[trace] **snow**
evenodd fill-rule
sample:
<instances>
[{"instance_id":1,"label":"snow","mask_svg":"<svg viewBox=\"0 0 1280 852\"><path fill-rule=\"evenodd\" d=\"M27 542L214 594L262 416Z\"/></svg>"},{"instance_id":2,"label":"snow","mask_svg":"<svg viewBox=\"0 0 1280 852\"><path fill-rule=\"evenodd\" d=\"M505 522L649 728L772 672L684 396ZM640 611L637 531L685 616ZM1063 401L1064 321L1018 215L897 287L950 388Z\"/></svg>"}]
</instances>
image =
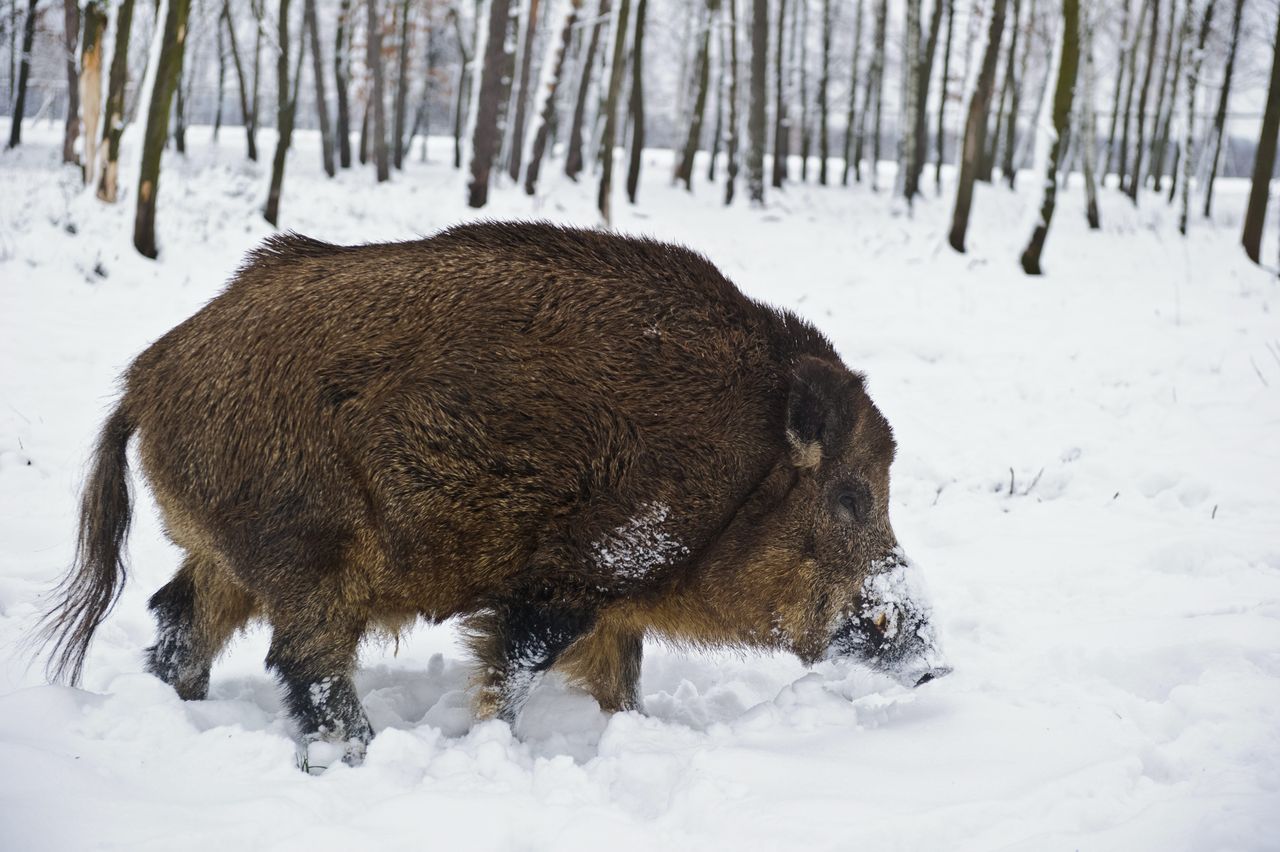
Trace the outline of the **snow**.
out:
<instances>
[{"instance_id":1,"label":"snow","mask_svg":"<svg viewBox=\"0 0 1280 852\"><path fill-rule=\"evenodd\" d=\"M1175 212L1147 195L1138 209L1112 190L1102 192L1103 232L1087 232L1079 176L1061 193L1039 280L1025 278L1016 266L1038 181L1024 173L1019 194L980 185L966 256L944 245L952 195L926 184L910 221L868 189L769 188L767 208L720 207L721 193L696 183L693 196L668 186L669 154L648 152L641 207L615 200L617 228L679 241L707 254L749 293L800 312L828 333L850 365L863 371L898 440L891 510L896 536L930 581L935 623L955 673L913 691L864 667L827 661L808 671L792 657L647 646L641 686L646 713L601 714L593 700L553 675L539 681L517 726L473 720L468 701L476 686L451 626L421 627L395 644L365 646L356 685L376 732L363 766L302 773L276 686L263 669L267 632L252 629L214 666L209 700L188 703L143 670L142 650L154 640L145 600L178 566L144 488L138 489L129 586L90 650L83 690L46 685L19 645L73 552L77 487L121 370L140 350L211 297L268 229L260 215L270 164L245 162L240 132L226 131L219 149L192 127L187 161L168 151L160 194L160 261L145 261L129 247L137 142L123 152L123 204L106 209L58 165L61 126L33 124L21 149L0 155L0 758L0 846L9 849L700 849L1268 849L1280 838L1280 444L1280 304L1274 272L1250 266L1237 246L1245 185L1221 180L1214 224L1193 219L1187 240L1177 237ZM463 178L446 166L451 140L433 140L432 159L376 187L369 169L323 178L315 135L300 130L285 181L282 226L340 242L410 238L476 215L463 206ZM501 187L480 215L594 223L594 182L567 183L551 161L538 199ZM1263 257L1277 257L1272 224Z\"/></svg>"},{"instance_id":2,"label":"snow","mask_svg":"<svg viewBox=\"0 0 1280 852\"><path fill-rule=\"evenodd\" d=\"M642 513L632 518L593 544L592 553L597 565L607 570L620 579L630 581L642 580L654 570L670 564L678 557L688 554L688 548L663 528L671 509L664 503L656 502L648 505Z\"/></svg>"}]
</instances>

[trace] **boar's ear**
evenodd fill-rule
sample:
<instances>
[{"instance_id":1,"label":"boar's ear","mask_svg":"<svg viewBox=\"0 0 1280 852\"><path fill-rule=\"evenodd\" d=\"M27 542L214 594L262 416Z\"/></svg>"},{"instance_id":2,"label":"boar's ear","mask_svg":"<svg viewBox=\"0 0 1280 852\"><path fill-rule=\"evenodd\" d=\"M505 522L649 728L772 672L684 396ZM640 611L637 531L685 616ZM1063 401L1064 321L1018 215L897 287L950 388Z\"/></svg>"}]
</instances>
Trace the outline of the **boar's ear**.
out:
<instances>
[{"instance_id":1,"label":"boar's ear","mask_svg":"<svg viewBox=\"0 0 1280 852\"><path fill-rule=\"evenodd\" d=\"M849 438L855 424L860 385L859 377L836 365L813 357L807 357L799 361L792 374L788 396L786 418L786 434L793 461L800 468L817 468L824 455L834 456Z\"/></svg>"}]
</instances>

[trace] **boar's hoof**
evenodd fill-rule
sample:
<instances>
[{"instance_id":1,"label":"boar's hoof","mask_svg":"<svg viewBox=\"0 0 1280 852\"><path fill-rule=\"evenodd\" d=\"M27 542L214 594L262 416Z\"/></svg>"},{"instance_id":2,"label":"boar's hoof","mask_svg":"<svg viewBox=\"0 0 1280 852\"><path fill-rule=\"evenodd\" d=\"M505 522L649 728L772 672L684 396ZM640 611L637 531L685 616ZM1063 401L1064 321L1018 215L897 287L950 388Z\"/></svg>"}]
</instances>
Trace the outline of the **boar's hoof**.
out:
<instances>
[{"instance_id":1,"label":"boar's hoof","mask_svg":"<svg viewBox=\"0 0 1280 852\"><path fill-rule=\"evenodd\" d=\"M929 669L920 674L913 685L914 687L918 687L933 680L943 677L952 672L952 667L948 666L938 666Z\"/></svg>"}]
</instances>

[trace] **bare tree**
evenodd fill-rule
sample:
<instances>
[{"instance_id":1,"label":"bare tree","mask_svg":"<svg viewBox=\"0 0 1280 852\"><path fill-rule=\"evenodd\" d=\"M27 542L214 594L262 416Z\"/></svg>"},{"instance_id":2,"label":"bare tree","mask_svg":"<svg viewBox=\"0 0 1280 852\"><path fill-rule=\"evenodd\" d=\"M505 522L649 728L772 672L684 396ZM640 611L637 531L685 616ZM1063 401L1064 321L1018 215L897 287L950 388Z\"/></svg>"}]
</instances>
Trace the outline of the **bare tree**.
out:
<instances>
[{"instance_id":1,"label":"bare tree","mask_svg":"<svg viewBox=\"0 0 1280 852\"><path fill-rule=\"evenodd\" d=\"M872 122L872 159L870 165L872 191L878 189L878 166L881 150L881 120L887 20L887 0L879 0L876 6L873 41L873 51L867 78L854 156L855 182L861 182L861 168L868 121Z\"/></svg>"},{"instance_id":2,"label":"bare tree","mask_svg":"<svg viewBox=\"0 0 1280 852\"><path fill-rule=\"evenodd\" d=\"M125 122L125 93L128 76L128 50L134 5L134 0L123 0L116 13L115 39L109 78L105 114L103 125L103 166L97 190L97 198L109 203L116 203L118 196L118 165L120 142Z\"/></svg>"},{"instance_id":3,"label":"bare tree","mask_svg":"<svg viewBox=\"0 0 1280 852\"><path fill-rule=\"evenodd\" d=\"M630 203L636 204L645 138L645 122L643 80L644 35L647 11L647 0L638 0L632 54L632 76L629 100L629 112L632 134L626 189ZM713 149L711 161L714 169L715 154ZM719 127L715 132L718 138Z\"/></svg>"},{"instance_id":4,"label":"bare tree","mask_svg":"<svg viewBox=\"0 0 1280 852\"><path fill-rule=\"evenodd\" d=\"M798 63L800 114L799 128L800 140L800 182L807 182L810 160L812 136L812 122L808 82L809 60L808 56L810 0L800 0L799 15L793 14L792 27L792 60L794 64L798 53ZM783 167L785 172L789 167L789 135L783 137ZM779 50L783 43L779 34Z\"/></svg>"},{"instance_id":5,"label":"bare tree","mask_svg":"<svg viewBox=\"0 0 1280 852\"><path fill-rule=\"evenodd\" d=\"M823 0L821 71L819 81L817 97L819 114L818 121L818 144L820 160L819 167L819 183L825 186L828 182L828 172L830 155L829 144L829 101L828 94L830 79L830 53L833 23L833 14L830 0ZM909 3L918 3L918 0L909 0Z\"/></svg>"},{"instance_id":6,"label":"bare tree","mask_svg":"<svg viewBox=\"0 0 1280 852\"><path fill-rule=\"evenodd\" d=\"M1021 257L1021 265L1028 275L1042 275L1041 256L1055 209L1058 173L1064 142L1068 133L1079 58L1080 23L1079 18L1079 0L1063 0L1063 15L1062 38L1052 112L1054 132L1050 145L1044 185L1044 192L1040 216L1027 247Z\"/></svg>"},{"instance_id":7,"label":"bare tree","mask_svg":"<svg viewBox=\"0 0 1280 852\"><path fill-rule=\"evenodd\" d=\"M315 4L315 0L304 0L304 22L310 38L317 117L321 139L322 166L329 177L335 176L336 172L328 108L324 82L323 60Z\"/></svg>"},{"instance_id":8,"label":"bare tree","mask_svg":"<svg viewBox=\"0 0 1280 852\"><path fill-rule=\"evenodd\" d=\"M1095 90L1096 78L1093 52L1095 17L1092 0L1086 0L1082 13L1081 27L1083 42L1082 49L1084 54L1083 87L1080 110L1080 131L1083 166L1086 194L1086 218L1091 231L1101 228L1097 196L1096 163L1097 146L1096 142L1097 132L1095 106Z\"/></svg>"},{"instance_id":9,"label":"bare tree","mask_svg":"<svg viewBox=\"0 0 1280 852\"><path fill-rule=\"evenodd\" d=\"M1280 15L1277 15L1276 34L1273 42L1271 71L1268 92L1252 175L1251 188L1246 210L1242 235L1242 244L1248 257L1255 263L1260 263L1262 234L1269 197L1269 188L1274 171L1278 134L1280 130Z\"/></svg>"},{"instance_id":10,"label":"bare tree","mask_svg":"<svg viewBox=\"0 0 1280 852\"><path fill-rule=\"evenodd\" d=\"M1006 0L993 0L987 43L975 90L970 99L960 158L956 200L948 242L955 250L963 253L971 209L974 186L981 156L985 148L985 137L988 121L988 114L1004 26Z\"/></svg>"},{"instance_id":11,"label":"bare tree","mask_svg":"<svg viewBox=\"0 0 1280 852\"><path fill-rule=\"evenodd\" d=\"M725 0L729 15L729 25L728 29L730 82L728 101L728 132L726 142L726 166L727 176L724 202L726 206L733 202L738 171L739 117L738 113L739 95L738 20L736 7L738 0Z\"/></svg>"},{"instance_id":12,"label":"bare tree","mask_svg":"<svg viewBox=\"0 0 1280 852\"><path fill-rule=\"evenodd\" d=\"M289 10L290 0L280 0L277 25L277 142L273 158L270 184L264 214L266 221L274 226L278 225L279 209L288 150L290 146L296 111L298 81L300 77L302 54L306 39L299 37L297 65L291 78L289 66Z\"/></svg>"},{"instance_id":13,"label":"bare tree","mask_svg":"<svg viewBox=\"0 0 1280 852\"><path fill-rule=\"evenodd\" d=\"M231 18L229 0L224 0L220 17L227 35L229 48L238 83L238 92L242 118L247 138L247 156L252 161L257 161L256 130L249 92L249 87L238 49L234 24Z\"/></svg>"},{"instance_id":14,"label":"bare tree","mask_svg":"<svg viewBox=\"0 0 1280 852\"><path fill-rule=\"evenodd\" d=\"M715 87L716 99L713 108L715 119L711 141L710 155L708 159L707 181L712 184L716 181L717 167L724 131L724 99L727 82L726 54L724 38L724 27L718 24L715 29L720 34L716 52L717 75Z\"/></svg>"},{"instance_id":15,"label":"bare tree","mask_svg":"<svg viewBox=\"0 0 1280 852\"><path fill-rule=\"evenodd\" d=\"M1213 143L1213 153L1208 165L1208 171L1205 190L1204 213L1205 218L1211 217L1214 184L1221 158L1225 135L1225 126L1235 63L1238 49L1244 0L1236 0L1234 8L1230 45L1212 131Z\"/></svg>"},{"instance_id":16,"label":"bare tree","mask_svg":"<svg viewBox=\"0 0 1280 852\"><path fill-rule=\"evenodd\" d=\"M750 77L747 166L749 199L754 204L764 204L764 153L766 142L768 23L768 0L752 0Z\"/></svg>"},{"instance_id":17,"label":"bare tree","mask_svg":"<svg viewBox=\"0 0 1280 852\"><path fill-rule=\"evenodd\" d=\"M1119 124L1121 103L1124 83L1128 75L1127 60L1129 55L1131 7L1133 0L1119 0L1122 11L1116 68L1114 91L1112 101L1112 112L1108 136L1106 160L1103 169L1103 183L1107 174L1111 173Z\"/></svg>"},{"instance_id":18,"label":"bare tree","mask_svg":"<svg viewBox=\"0 0 1280 852\"><path fill-rule=\"evenodd\" d=\"M566 146L565 172L567 176L576 181L584 165L583 148L583 137L586 107L588 97L604 20L608 17L610 9L610 0L598 0L597 14L580 68L579 82L568 140Z\"/></svg>"},{"instance_id":19,"label":"bare tree","mask_svg":"<svg viewBox=\"0 0 1280 852\"><path fill-rule=\"evenodd\" d=\"M526 168L525 190L528 195L535 194L536 186L545 152L552 129L557 119L556 98L561 87L565 62L571 47L573 31L577 24L582 0L570 0L570 4L566 10L557 52L553 64L553 70L548 79L538 126L532 144L529 163Z\"/></svg>"},{"instance_id":20,"label":"bare tree","mask_svg":"<svg viewBox=\"0 0 1280 852\"><path fill-rule=\"evenodd\" d=\"M718 7L718 0L707 0L701 21L698 43L698 53L695 65L696 92L681 157L674 176L677 182L682 182L687 190L692 190L691 183L694 161L701 137L709 84L710 68L710 22Z\"/></svg>"},{"instance_id":21,"label":"bare tree","mask_svg":"<svg viewBox=\"0 0 1280 852\"><path fill-rule=\"evenodd\" d=\"M914 152L912 166L911 183L913 187L912 195L918 194L918 188L927 156L928 131L927 126L927 102L935 55L940 35L944 5L944 0L934 0L929 27L929 33L920 58L915 97L914 126ZM945 84L940 99L940 112L942 102L945 98Z\"/></svg>"},{"instance_id":22,"label":"bare tree","mask_svg":"<svg viewBox=\"0 0 1280 852\"><path fill-rule=\"evenodd\" d=\"M1165 109L1174 42L1178 0L1169 0L1164 45L1161 55L1161 64L1155 109L1153 115L1153 129L1149 151L1150 161L1148 167L1148 178L1154 178L1154 169L1162 128L1162 122Z\"/></svg>"},{"instance_id":23,"label":"bare tree","mask_svg":"<svg viewBox=\"0 0 1280 852\"><path fill-rule=\"evenodd\" d=\"M1136 205L1138 192L1142 179L1142 161L1145 148L1146 111L1152 75L1155 64L1160 0L1151 0L1151 22L1147 56L1136 118L1137 131L1133 165L1127 190L1130 197Z\"/></svg>"},{"instance_id":24,"label":"bare tree","mask_svg":"<svg viewBox=\"0 0 1280 852\"><path fill-rule=\"evenodd\" d=\"M1183 57L1186 51L1186 42L1189 37L1191 24L1185 9L1173 49L1173 66L1169 82L1170 90L1167 100L1160 123L1154 145L1152 169L1154 188L1157 192L1161 192L1165 171L1164 166L1169 145L1171 126L1181 82ZM1177 166L1175 162L1171 174L1176 185ZM1177 3L1173 0L1170 7L1176 7ZM1174 24L1172 15L1170 25ZM1169 200L1173 200L1172 193Z\"/></svg>"},{"instance_id":25,"label":"bare tree","mask_svg":"<svg viewBox=\"0 0 1280 852\"><path fill-rule=\"evenodd\" d=\"M1137 58L1138 36L1142 31L1152 0L1143 0L1139 13L1134 34L1129 47L1128 66L1129 71L1121 123L1121 139L1117 172L1119 186L1122 191L1127 191L1126 179L1129 173L1128 169L1130 146L1130 130L1132 122L1132 102L1138 74Z\"/></svg>"},{"instance_id":26,"label":"bare tree","mask_svg":"<svg viewBox=\"0 0 1280 852\"><path fill-rule=\"evenodd\" d=\"M597 205L606 225L612 224L611 211L612 177L614 168L617 118L617 106L624 75L630 0L620 0L613 24L614 42L605 108L604 126L600 146L602 168L597 201Z\"/></svg>"},{"instance_id":27,"label":"bare tree","mask_svg":"<svg viewBox=\"0 0 1280 852\"><path fill-rule=\"evenodd\" d=\"M919 81L922 65L919 53L921 45L921 0L906 0L903 56L903 82L902 89L904 101L901 111L899 142L900 147L899 158L898 181L910 208L918 191L918 172L915 167L916 143L916 101L920 92Z\"/></svg>"},{"instance_id":28,"label":"bare tree","mask_svg":"<svg viewBox=\"0 0 1280 852\"><path fill-rule=\"evenodd\" d=\"M782 188L786 174L787 142L791 129L787 103L787 93L784 85L785 43L787 0L779 0L777 19L777 46L775 50L775 79L774 96L775 102L774 125L774 154L771 172L771 182L774 187Z\"/></svg>"},{"instance_id":29,"label":"bare tree","mask_svg":"<svg viewBox=\"0 0 1280 852\"><path fill-rule=\"evenodd\" d=\"M410 0L402 0L397 15L399 26L397 50L397 74L393 113L392 148L391 153L395 169L403 169L403 164L406 141L405 134L407 122L407 100L409 88L408 72L410 49Z\"/></svg>"},{"instance_id":30,"label":"bare tree","mask_svg":"<svg viewBox=\"0 0 1280 852\"><path fill-rule=\"evenodd\" d=\"M459 56L459 68L455 85L455 102L453 128L454 136L454 169L460 169L462 164L462 138L464 131L464 112L467 101L467 93L474 75L469 70L474 57L467 47L468 41L463 32L460 14L455 4L448 10L448 18L453 22Z\"/></svg>"},{"instance_id":31,"label":"bare tree","mask_svg":"<svg viewBox=\"0 0 1280 852\"><path fill-rule=\"evenodd\" d=\"M1015 69L1020 28L1021 0L1013 0L1013 14L1009 48L1002 95L1002 99L1008 101L1007 120L1004 125L1003 158L1001 166L1002 176L1011 190L1016 187L1016 160L1017 123L1019 117L1022 86L1025 80L1025 74L1030 53L1029 45L1034 24L1034 0L1027 19L1028 43L1023 49L1021 69Z\"/></svg>"},{"instance_id":32,"label":"bare tree","mask_svg":"<svg viewBox=\"0 0 1280 852\"><path fill-rule=\"evenodd\" d=\"M518 180L522 166L528 96L532 66L532 59L539 12L539 0L528 0L525 17L523 22L525 35L521 49L519 82L514 100L514 115L510 137L510 152L507 159L508 171L512 180Z\"/></svg>"},{"instance_id":33,"label":"bare tree","mask_svg":"<svg viewBox=\"0 0 1280 852\"><path fill-rule=\"evenodd\" d=\"M158 61L148 112L140 166L133 240L135 248L146 257L153 258L159 256L155 235L156 200L158 196L161 158L168 133L171 103L181 75L187 32L189 0L167 0Z\"/></svg>"},{"instance_id":34,"label":"bare tree","mask_svg":"<svg viewBox=\"0 0 1280 852\"><path fill-rule=\"evenodd\" d=\"M503 90L503 73L506 62L505 41L509 18L509 0L489 0L487 27L483 64L480 70L479 98L475 118L471 164L471 178L468 189L468 205L474 208L483 207L487 202L490 174L497 151L499 138L498 122Z\"/></svg>"},{"instance_id":35,"label":"bare tree","mask_svg":"<svg viewBox=\"0 0 1280 852\"><path fill-rule=\"evenodd\" d=\"M1190 58L1187 75L1187 102L1184 133L1184 146L1181 156L1183 169L1181 195L1181 209L1179 219L1179 232L1185 236L1188 227L1190 186L1195 167L1194 144L1196 91L1198 86L1208 37L1211 31L1213 14L1216 0L1207 0L1202 17L1196 46ZM1189 21L1195 0L1187 0L1187 16Z\"/></svg>"},{"instance_id":36,"label":"bare tree","mask_svg":"<svg viewBox=\"0 0 1280 852\"><path fill-rule=\"evenodd\" d=\"M62 162L79 165L75 147L79 132L79 76L76 58L80 24L80 8L78 0L64 0L64 64L67 82L67 91L68 103L65 117Z\"/></svg>"},{"instance_id":37,"label":"bare tree","mask_svg":"<svg viewBox=\"0 0 1280 852\"><path fill-rule=\"evenodd\" d=\"M935 183L937 193L942 194L942 168L945 155L945 120L950 70L950 64L954 19L954 0L946 0L947 29L946 34L943 63L940 82L940 95L937 121Z\"/></svg>"},{"instance_id":38,"label":"bare tree","mask_svg":"<svg viewBox=\"0 0 1280 852\"><path fill-rule=\"evenodd\" d=\"M855 0L855 18L845 130L843 152L844 163L840 185L847 186L851 169L852 145L855 134L856 118L856 105L858 86L864 10L865 0ZM943 0L936 0L940 7Z\"/></svg>"},{"instance_id":39,"label":"bare tree","mask_svg":"<svg viewBox=\"0 0 1280 852\"><path fill-rule=\"evenodd\" d=\"M102 105L102 79L103 43L107 22L106 4L100 0L91 0L84 6L79 81L81 116L84 127L84 144L83 177L85 184L90 184L95 180Z\"/></svg>"},{"instance_id":40,"label":"bare tree","mask_svg":"<svg viewBox=\"0 0 1280 852\"><path fill-rule=\"evenodd\" d=\"M21 143L21 131L25 110L26 94L30 75L31 57L36 25L36 15L38 0L29 0L24 25L21 57L19 67L17 86L12 113L8 148L13 148Z\"/></svg>"},{"instance_id":41,"label":"bare tree","mask_svg":"<svg viewBox=\"0 0 1280 852\"><path fill-rule=\"evenodd\" d=\"M351 13L351 0L341 0L336 19L333 65L335 88L336 114L336 128L335 133L337 145L338 163L343 169L351 167L350 114L348 91L350 72L350 33L352 28Z\"/></svg>"},{"instance_id":42,"label":"bare tree","mask_svg":"<svg viewBox=\"0 0 1280 852\"><path fill-rule=\"evenodd\" d=\"M390 161L388 148L385 110L384 77L382 58L382 29L377 0L367 0L368 22L366 35L367 51L367 64L371 80L371 118L372 150L377 182L386 182L390 176ZM505 8L505 0L495 0L495 5L501 3Z\"/></svg>"}]
</instances>

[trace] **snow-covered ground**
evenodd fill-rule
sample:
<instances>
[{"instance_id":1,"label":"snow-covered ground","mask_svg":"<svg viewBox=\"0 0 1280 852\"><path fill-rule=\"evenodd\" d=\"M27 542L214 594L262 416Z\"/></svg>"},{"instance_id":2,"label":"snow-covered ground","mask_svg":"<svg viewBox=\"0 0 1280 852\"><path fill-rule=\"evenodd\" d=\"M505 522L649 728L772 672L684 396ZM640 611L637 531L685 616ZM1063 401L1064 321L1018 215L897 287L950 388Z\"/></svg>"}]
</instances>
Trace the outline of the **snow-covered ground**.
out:
<instances>
[{"instance_id":1,"label":"snow-covered ground","mask_svg":"<svg viewBox=\"0 0 1280 852\"><path fill-rule=\"evenodd\" d=\"M789 656L695 655L648 645L643 672L644 712L605 717L589 697L553 680L540 685L517 728L470 718L467 664L449 626L421 627L405 643L364 648L359 686L378 733L362 767L303 774L272 680L262 671L266 632L251 631L215 667L209 701L186 703L140 668L153 628L144 601L177 567L146 497L138 505L128 589L94 642L83 690L45 685L18 646L71 555L77 493L89 445L113 399L115 377L137 352L212 296L268 228L259 215L268 166L244 161L241 134L228 129L217 149L195 128L188 161L168 153L160 192L160 262L143 260L130 247L134 172L124 170L125 203L107 209L57 165L61 127L37 125L22 148L0 156L0 842L0 849L349 849L1278 849L1280 838L1280 289L1274 274L1249 265L1236 245L1244 184L1220 182L1217 220L1179 239L1171 210L1150 196L1139 210L1113 191L1103 194L1104 231L1086 231L1078 178L1062 199L1045 254L1046 278L1026 279L1016 265L1036 203L1029 174L1020 193L980 186L967 256L944 244L952 196L926 197L910 219L899 203L864 189L790 187L761 210L720 207L720 192L701 184L693 196L668 186L667 153L651 152L639 207L615 202L619 230L677 240L704 252L749 294L799 311L829 333L850 365L863 370L900 443L891 513L901 542L928 575L954 675L912 692L863 670L805 669ZM445 164L447 139L380 188L368 168L325 180L312 136L302 133L285 181L283 226L343 243L416 237L468 217L461 177ZM485 214L594 224L594 184L568 184L551 165L544 196L500 188Z\"/></svg>"}]
</instances>

